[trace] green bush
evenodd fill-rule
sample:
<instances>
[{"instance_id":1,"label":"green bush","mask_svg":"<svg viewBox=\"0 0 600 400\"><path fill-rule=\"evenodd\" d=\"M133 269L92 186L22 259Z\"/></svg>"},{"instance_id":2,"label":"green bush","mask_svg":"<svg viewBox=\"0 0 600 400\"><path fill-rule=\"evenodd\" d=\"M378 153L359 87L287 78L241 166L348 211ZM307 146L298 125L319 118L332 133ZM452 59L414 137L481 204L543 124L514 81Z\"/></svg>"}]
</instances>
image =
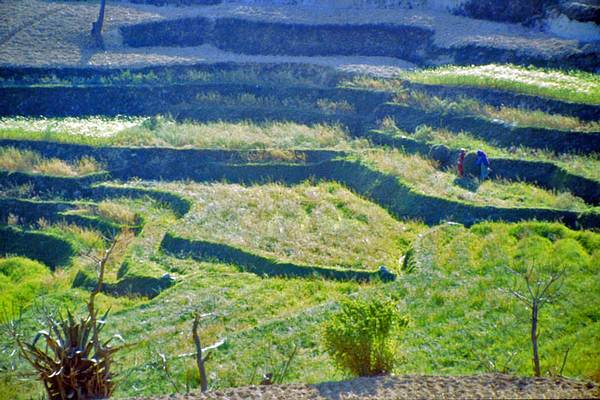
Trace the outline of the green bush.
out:
<instances>
[{"instance_id":1,"label":"green bush","mask_svg":"<svg viewBox=\"0 0 600 400\"><path fill-rule=\"evenodd\" d=\"M326 349L333 358L338 367L358 376L371 376L388 373L392 370L397 360L396 344L393 339L393 334L408 324L408 318L400 314L395 302L387 299L374 298L369 300L361 299L343 301L340 312L333 315L324 328L324 338Z\"/></svg>"}]
</instances>

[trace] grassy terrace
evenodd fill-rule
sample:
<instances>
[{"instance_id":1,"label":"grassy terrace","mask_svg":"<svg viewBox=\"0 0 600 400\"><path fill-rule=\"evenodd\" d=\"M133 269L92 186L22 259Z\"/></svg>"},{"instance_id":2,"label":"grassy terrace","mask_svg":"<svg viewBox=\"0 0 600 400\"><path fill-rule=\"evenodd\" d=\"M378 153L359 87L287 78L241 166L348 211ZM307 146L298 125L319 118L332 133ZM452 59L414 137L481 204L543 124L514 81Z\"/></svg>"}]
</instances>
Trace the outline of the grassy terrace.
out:
<instances>
[{"instance_id":1,"label":"grassy terrace","mask_svg":"<svg viewBox=\"0 0 600 400\"><path fill-rule=\"evenodd\" d=\"M432 144L442 144L455 149L463 148L472 150L477 149L482 149L491 157L499 157L513 159L521 159L535 161L547 161L555 164L574 174L600 181L600 158L596 155L568 154L557 154L540 150L523 147L517 147L510 149L500 147L472 136L467 132L454 133L443 129L435 129L425 126L418 129L413 133L408 133L399 129L394 126L393 121L387 120L381 127L383 132L392 136L404 136L413 138L417 140Z\"/></svg>"},{"instance_id":2,"label":"grassy terrace","mask_svg":"<svg viewBox=\"0 0 600 400\"><path fill-rule=\"evenodd\" d=\"M398 151L368 150L369 144L363 140L352 140L340 126L319 125L307 126L298 124L273 122L261 124L247 122L235 123L216 122L203 124L193 123L177 123L167 118L155 117L143 119L110 119L92 118L80 121L79 125L70 119L33 119L13 118L0 121L0 137L7 138L59 139L70 142L98 145L124 145L240 149L279 149L283 150L319 148L358 151L360 157L381 171L398 176L420 193L472 203L501 206L544 207L571 210L583 210L588 207L582 200L568 193L555 193L525 183L497 181L486 181L481 184L469 179L458 180L454 172L441 171L430 160L417 156L410 156ZM594 157L569 155L551 156L539 151L531 154L522 148L513 153L499 149L463 134L456 135L446 131L423 128L414 133L414 138L432 143L443 143L451 147L482 148L489 151L489 156L506 156L548 160L559 164L572 172L600 180L595 167L599 164ZM392 135L401 134L409 135L396 129L392 120L381 123L385 132ZM27 131L23 130L30 120L38 131ZM286 159L287 153L282 153L277 158ZM97 132L108 132L101 136Z\"/></svg>"},{"instance_id":3,"label":"grassy terrace","mask_svg":"<svg viewBox=\"0 0 600 400\"><path fill-rule=\"evenodd\" d=\"M345 87L391 91L396 93L394 102L425 110L429 112L458 114L459 115L481 117L489 120L502 121L513 126L551 129L555 130L579 132L600 132L600 121L585 122L576 117L544 112L539 110L530 110L505 106L497 107L482 103L476 99L468 97L462 97L454 100L428 94L418 90L409 90L405 88L403 79L380 79L369 77L357 77L350 81L346 81L341 85ZM594 91L600 91L600 83Z\"/></svg>"},{"instance_id":4,"label":"grassy terrace","mask_svg":"<svg viewBox=\"0 0 600 400\"><path fill-rule=\"evenodd\" d=\"M230 123L225 122L203 123L178 123L166 117L157 116L148 118L120 117L113 118L99 117L75 118L0 118L0 139L21 139L44 140L100 146L141 146L215 148L240 150L251 149L321 149L358 150L370 147L366 141L352 138L341 126L320 124L309 126L288 122L273 122L258 124L250 122ZM600 162L595 155L557 154L522 147L509 150L478 139L465 132L457 134L441 129L420 129L414 135L397 129L392 119L384 120L380 127L386 134L406 136L431 143L442 143L452 148L483 149L491 156L552 162L575 174L600 181Z\"/></svg>"},{"instance_id":5,"label":"grassy terrace","mask_svg":"<svg viewBox=\"0 0 600 400\"><path fill-rule=\"evenodd\" d=\"M477 179L458 178L455 172L439 170L434 161L415 155L409 155L398 150L373 150L361 152L359 158L377 169L389 174L394 175L417 191L432 196L441 197L483 205L490 205L502 207L544 207L569 210L584 210L590 207L583 200L566 192L555 193L527 183L489 180L480 183Z\"/></svg>"},{"instance_id":6,"label":"grassy terrace","mask_svg":"<svg viewBox=\"0 0 600 400\"><path fill-rule=\"evenodd\" d=\"M272 148L283 149L304 149L317 148L346 149L361 145L361 142L353 141L341 127L320 124L309 126L288 122L273 122L258 124L249 122L231 123L222 122L206 123L178 123L168 118L159 116L147 118L120 117L114 118L91 117L87 118L0 118L0 139L22 139L45 140L101 146L156 146L236 149L240 150Z\"/></svg>"},{"instance_id":7,"label":"grassy terrace","mask_svg":"<svg viewBox=\"0 0 600 400\"><path fill-rule=\"evenodd\" d=\"M295 343L300 350L291 367L289 381L315 382L343 377L318 345L319 323L326 320L335 302L355 292L387 291L399 297L403 307L411 316L410 328L402 339L404 360L396 373L467 374L491 370L527 374L530 370L527 310L500 289L512 286L512 280L505 270L521 254L569 267L561 301L545 308L540 320L544 334L541 338L543 368L557 371L567 347L572 346L565 370L567 376L592 376L597 370L598 309L598 257L600 253L600 235L589 232L573 232L557 224L532 223L508 224L485 223L466 230L461 227L435 228L423 236L415 247L420 266L397 282L383 288L366 285L315 280L264 278L240 272L235 266L174 259L152 251L140 263L146 267L150 259L177 272L179 283L152 300L100 297L101 306L114 306L109 329L122 335L131 345L119 355L119 397L173 392L173 387L162 371L158 352L167 355L173 378L183 391L186 384L197 388L193 357L176 357L193 350L189 332L193 310L200 307L207 312L216 311L219 317L206 320L201 327L207 346L225 338L226 342L208 363L213 388L257 383L262 373L284 362ZM49 276L38 267L40 274L23 280L45 280L44 288L35 291L36 297L48 304L75 304L84 300L85 292L67 287L74 271L66 269ZM36 392L29 382L21 382L17 391L9 373L0 378L0 387L15 398L29 398L23 394ZM43 310L30 306L25 318L33 318ZM11 259L20 268L28 261ZM153 227L163 232L169 226Z\"/></svg>"},{"instance_id":8,"label":"grassy terrace","mask_svg":"<svg viewBox=\"0 0 600 400\"><path fill-rule=\"evenodd\" d=\"M516 284L506 267L523 268L525 262L535 263L545 271L566 267L565 282L558 302L546 306L540 314L542 371L558 374L566 350L570 349L563 376L600 379L600 232L573 231L558 223L479 223L468 229L453 223L430 228L417 221L397 221L388 212L337 183L311 180L291 186L273 182L261 185L241 185L224 182L156 181L103 182L106 187L153 189L181 196L191 201L191 210L185 214L149 197L123 198L117 188L100 201L74 201L72 214L124 225L144 225L115 256L107 271L107 286L161 278L166 272L174 278L173 284L151 299L129 290L124 296L99 295L98 306L103 310L112 307L106 334L120 333L129 345L116 355L117 399L186 391L199 386L190 331L194 311L217 314L202 321L200 330L204 346L225 340L207 363L211 390L259 383L263 374L280 370L296 345L298 351L283 382L321 382L346 378L323 349L321 325L344 298L385 293L398 301L411 320L399 342L402 361L393 373L460 375L488 372L531 374L528 310L506 292ZM546 208L586 211L592 208L571 193L549 191L523 182L459 179L453 170L442 170L431 160L352 138L342 126L325 124L303 125L289 122L183 123L164 116L161 117L0 118L0 139L29 139L93 145L245 150L268 150L271 159L247 158L248 162L266 161L255 170L269 170L268 162L296 161L294 150L323 149L344 150L344 157L393 176L419 193L473 205ZM454 101L401 90L402 82L488 87L582 103L600 104L600 80L593 74L493 65L478 67L453 67L407 72L392 80L356 79L351 85L397 92L397 101L431 111L481 116L519 125L588 132L600 130L599 122L583 122L575 118L507 108L495 108L467 99ZM17 316L17 307L23 307L24 328L30 338L41 328L36 322L50 310L69 308L83 312L88 291L71 287L79 271L93 277L94 267L86 257L72 256L71 263L52 272L43 264L8 254L0 257L0 313ZM137 72L123 71L87 78L50 75L0 81L0 86L157 85L168 83L241 83L334 88L341 80L337 73L283 66L275 68L191 69ZM240 266L219 263L172 257L160 247L167 232L185 239L220 243L280 262L373 271L383 264L398 274L398 280L389 283L277 278L242 272ZM596 156L567 154L555 155L526 148L506 149L474 138L468 132L457 133L421 127L411 134L399 130L389 118L380 127L383 134L409 136L425 143L484 150L492 157L550 161L573 173L600 181L600 160ZM68 162L9 147L0 147L0 170L75 177L110 168L90 159ZM205 93L195 100L199 103L268 109L287 106L319 112L358 114L344 101L283 100L267 97ZM23 361L12 355L8 337L0 335L0 398L22 400L40 397L40 384L21 379L26 369ZM76 252L101 251L105 245L98 232L78 225L40 221L19 228L51 234L72 244ZM58 192L33 193L34 187L0 187L0 196L54 199ZM166 376L160 353L166 357L171 377ZM400 268L403 255L412 268ZM7 222L19 226L18 215Z\"/></svg>"},{"instance_id":9,"label":"grassy terrace","mask_svg":"<svg viewBox=\"0 0 600 400\"><path fill-rule=\"evenodd\" d=\"M183 385L198 386L198 380L193 374L195 360L191 357L176 358L179 354L192 351L189 332L193 310L199 307L206 311L216 311L219 317L202 324L203 339L207 345L227 337L227 343L212 362L212 386L219 387L257 383L264 372L279 367L296 343L300 350L291 369L289 379L317 382L325 376L339 376L332 363L318 348L315 337L321 309L357 290L372 287L351 282L337 282L320 280L265 278L241 272L234 266L177 259L161 254L159 244L164 234L182 222L158 204L129 200L98 203L97 209L113 217L140 213L145 219L144 229L110 265L107 277L109 283L115 281L126 264L125 275L159 275L167 271L178 277L176 285L151 301L135 297L116 297L100 295L99 301L102 308L112 307L111 329L123 335L130 346L121 353L118 397L172 392L173 388L157 363L157 351L167 354L174 378ZM0 260L0 288L11 287L0 295L0 305L16 304L25 307L24 317L28 325L47 310L43 307L78 308L85 302L86 291L70 288L77 271L94 269L85 258L76 258L71 266L50 274L46 267L21 258ZM369 216L377 223L387 224L385 234L400 236L394 231L402 227L380 209L354 197L349 199L333 194L326 200L348 200L349 204L320 202L318 197L299 199L307 201L306 208L315 203L315 213L334 208L332 218L340 216L358 206L358 211L374 209ZM42 223L36 228L70 238L80 249L103 246L95 232L72 226L60 225L46 226ZM29 398L40 390L31 381L17 382L15 372L0 375L0 392L14 399ZM398 257L409 242L386 242L386 252L377 247L369 252L366 243L356 245L365 253L363 257L383 258L387 255ZM203 209L205 205L200 198L213 188L207 185L194 196L194 185L185 185L185 193L194 198L197 209ZM334 254L318 255L314 248L295 258L301 263L308 263L314 258L336 258ZM350 217L338 222L338 229L359 235L366 230L353 228ZM217 195L223 196L243 189L239 186L213 185L221 190ZM294 194L294 190L268 185L264 192L275 191L281 195ZM278 218L279 225L289 230L296 221L289 216ZM17 276L10 271L28 267L35 264L28 275ZM210 214L209 223L218 224L217 218L223 214ZM10 362L7 353L1 353L0 365ZM251 197L236 198L240 207ZM245 360L248 368L238 369L240 360ZM303 234L314 238L316 234L306 229ZM406 232L406 240L411 240L415 233ZM277 212L285 214L281 207L273 205ZM353 262L347 252L341 258ZM2 336L0 346L8 345ZM243 233L249 238L252 232L247 230ZM327 251L325 243L321 243L322 250ZM188 217L193 218L197 215L192 211ZM270 221L262 220L264 228ZM343 251L333 246L339 255ZM313 195L321 195L319 188ZM349 224L340 228L342 222Z\"/></svg>"},{"instance_id":10,"label":"grassy terrace","mask_svg":"<svg viewBox=\"0 0 600 400\"><path fill-rule=\"evenodd\" d=\"M408 355L405 370L422 373L465 374L474 371L503 371L508 373L529 374L531 369L528 317L529 311L506 291L515 288L523 289L519 280L515 280L506 267L521 270L525 263L534 263L541 276L554 268L566 268L565 279L557 303L549 305L540 313L542 368L557 373L560 369L566 349L571 348L564 371L567 376L598 376L600 370L597 361L600 356L600 310L597 306L600 301L600 234L587 231L572 231L559 224L535 223L482 223L467 229L456 225L433 229L415 244L418 267L399 282L400 295L412 318L412 328L403 340Z\"/></svg>"},{"instance_id":11,"label":"grassy terrace","mask_svg":"<svg viewBox=\"0 0 600 400\"><path fill-rule=\"evenodd\" d=\"M280 260L310 265L318 265L362 269L375 269L383 264L394 269L398 266L398 260L418 233L424 229L423 225L416 223L401 223L395 220L381 208L358 197L336 183L322 183L315 186L307 183L291 187L274 184L246 187L238 185L173 182L169 183L156 183L144 186L177 193L194 200L194 208L171 230L175 235L191 239L200 239L223 243Z\"/></svg>"},{"instance_id":12,"label":"grassy terrace","mask_svg":"<svg viewBox=\"0 0 600 400\"><path fill-rule=\"evenodd\" d=\"M355 82L358 86L386 90L396 90L402 87L403 80L424 84L489 88L556 99L569 102L588 104L600 104L600 78L595 74L579 71L564 71L512 65L491 65L461 67L457 66L445 66L436 68L413 71L408 71L398 74L397 79L385 80L361 79Z\"/></svg>"},{"instance_id":13,"label":"grassy terrace","mask_svg":"<svg viewBox=\"0 0 600 400\"><path fill-rule=\"evenodd\" d=\"M20 78L0 78L0 86L12 86L29 85L33 86L134 85L205 83L264 84L265 80L280 86L328 87L339 85L395 91L402 87L402 80L423 84L488 88L556 99L569 102L588 104L600 104L600 79L596 74L579 71L568 71L519 66L508 64L492 64L477 66L445 66L434 68L400 72L395 79L377 79L366 77L351 78L349 81L347 76L332 69L308 65L286 64L269 66L247 64L242 67L214 69L203 67L180 67L151 70L124 70L86 76L58 76L53 73L33 73Z\"/></svg>"}]
</instances>

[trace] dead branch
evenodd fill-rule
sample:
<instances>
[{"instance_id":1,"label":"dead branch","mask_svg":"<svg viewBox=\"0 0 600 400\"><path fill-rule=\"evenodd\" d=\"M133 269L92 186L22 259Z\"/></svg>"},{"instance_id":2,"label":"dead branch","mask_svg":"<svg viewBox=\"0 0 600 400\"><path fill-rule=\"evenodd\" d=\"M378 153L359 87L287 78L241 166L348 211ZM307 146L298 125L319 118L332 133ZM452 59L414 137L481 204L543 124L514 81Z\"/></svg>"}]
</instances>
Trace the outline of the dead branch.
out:
<instances>
[{"instance_id":1,"label":"dead branch","mask_svg":"<svg viewBox=\"0 0 600 400\"><path fill-rule=\"evenodd\" d=\"M170 369L168 364L168 360L164 353L158 352L157 350L157 353L161 360L162 364L162 368L169 381L173 387L175 391L175 392L179 392L179 388L172 376L170 372Z\"/></svg>"}]
</instances>

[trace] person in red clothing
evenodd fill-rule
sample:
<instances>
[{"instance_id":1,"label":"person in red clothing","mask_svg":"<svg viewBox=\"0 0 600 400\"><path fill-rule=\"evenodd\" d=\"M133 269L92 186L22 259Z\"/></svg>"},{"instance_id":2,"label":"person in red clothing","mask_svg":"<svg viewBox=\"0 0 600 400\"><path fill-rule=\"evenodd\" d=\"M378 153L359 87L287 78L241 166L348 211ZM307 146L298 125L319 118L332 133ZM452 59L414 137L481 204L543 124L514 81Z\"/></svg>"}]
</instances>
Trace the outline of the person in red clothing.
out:
<instances>
[{"instance_id":1,"label":"person in red clothing","mask_svg":"<svg viewBox=\"0 0 600 400\"><path fill-rule=\"evenodd\" d=\"M464 169L464 161L466 154L466 150L463 148L461 148L459 152L458 161L458 175L461 179L463 177Z\"/></svg>"}]
</instances>

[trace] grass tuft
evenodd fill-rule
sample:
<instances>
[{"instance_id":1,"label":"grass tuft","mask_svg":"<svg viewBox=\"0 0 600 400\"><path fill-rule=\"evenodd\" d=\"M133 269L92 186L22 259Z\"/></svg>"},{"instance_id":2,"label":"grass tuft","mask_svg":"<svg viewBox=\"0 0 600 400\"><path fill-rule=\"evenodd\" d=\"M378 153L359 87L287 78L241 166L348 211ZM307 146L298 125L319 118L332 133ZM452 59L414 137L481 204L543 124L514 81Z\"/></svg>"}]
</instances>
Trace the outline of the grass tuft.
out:
<instances>
[{"instance_id":1,"label":"grass tuft","mask_svg":"<svg viewBox=\"0 0 600 400\"><path fill-rule=\"evenodd\" d=\"M94 213L100 217L116 223L129 226L133 226L137 224L139 220L138 215L127 206L111 200L103 200L94 207Z\"/></svg>"},{"instance_id":2,"label":"grass tuft","mask_svg":"<svg viewBox=\"0 0 600 400\"><path fill-rule=\"evenodd\" d=\"M103 167L91 157L85 157L72 164L66 162L62 160L54 158L48 159L33 151L18 149L14 147L0 147L0 170L34 173L58 176L80 176L101 171Z\"/></svg>"}]
</instances>

